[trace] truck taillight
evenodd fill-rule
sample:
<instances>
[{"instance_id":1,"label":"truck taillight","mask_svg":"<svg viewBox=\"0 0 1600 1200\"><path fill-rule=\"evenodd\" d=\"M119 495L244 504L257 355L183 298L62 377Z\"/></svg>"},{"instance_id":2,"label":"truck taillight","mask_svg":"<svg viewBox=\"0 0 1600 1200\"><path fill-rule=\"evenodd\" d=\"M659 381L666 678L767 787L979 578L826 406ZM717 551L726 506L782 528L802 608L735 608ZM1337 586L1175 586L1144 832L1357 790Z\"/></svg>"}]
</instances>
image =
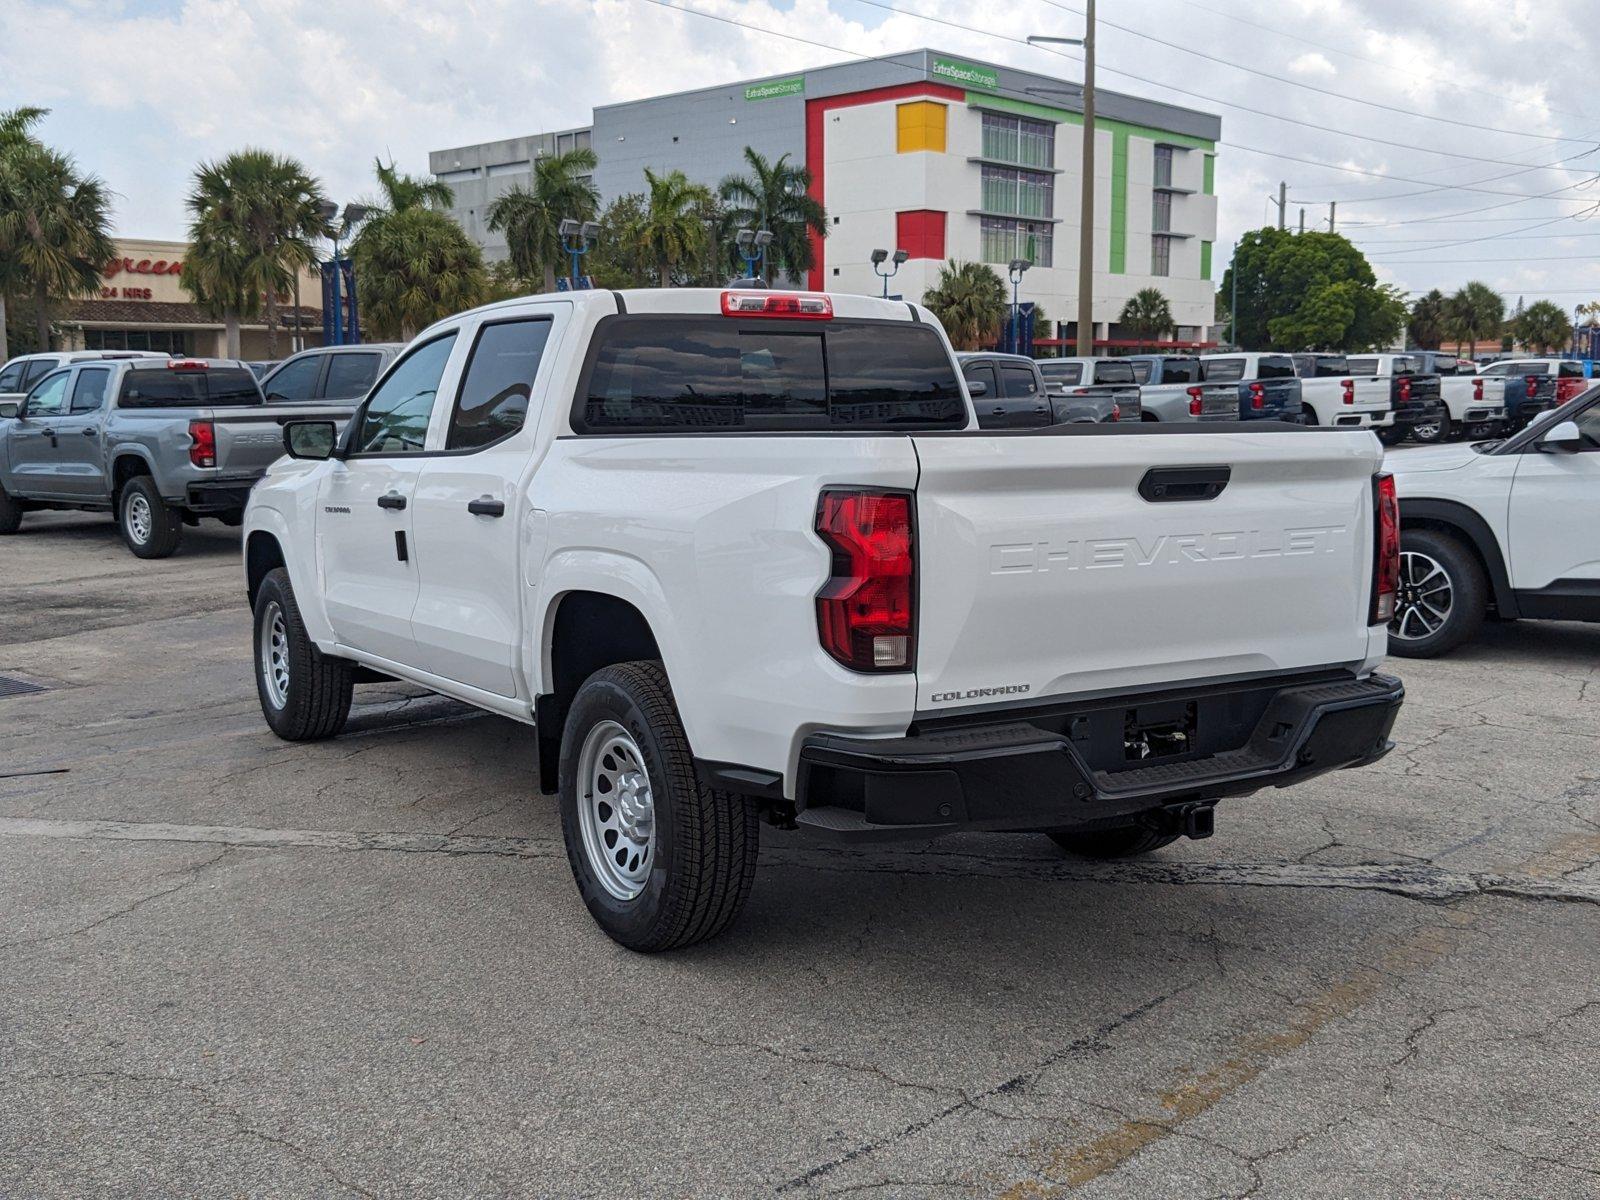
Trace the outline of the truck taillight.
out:
<instances>
[{"instance_id":1,"label":"truck taillight","mask_svg":"<svg viewBox=\"0 0 1600 1200\"><path fill-rule=\"evenodd\" d=\"M1473 399L1475 403L1481 403L1484 398L1484 381L1481 377L1474 380L1474 395Z\"/></svg>"},{"instance_id":2,"label":"truck taillight","mask_svg":"<svg viewBox=\"0 0 1600 1200\"><path fill-rule=\"evenodd\" d=\"M1120 421L1121 415L1121 411L1120 406L1113 402L1110 418L1112 422Z\"/></svg>"},{"instance_id":3,"label":"truck taillight","mask_svg":"<svg viewBox=\"0 0 1600 1200\"><path fill-rule=\"evenodd\" d=\"M1203 410L1202 389L1197 386L1191 386L1185 390L1190 397L1188 409L1191 416L1201 416Z\"/></svg>"},{"instance_id":4,"label":"truck taillight","mask_svg":"<svg viewBox=\"0 0 1600 1200\"><path fill-rule=\"evenodd\" d=\"M213 422L209 420L190 420L188 428L191 444L189 448L189 458L194 467L213 468L217 465L215 432Z\"/></svg>"},{"instance_id":5,"label":"truck taillight","mask_svg":"<svg viewBox=\"0 0 1600 1200\"><path fill-rule=\"evenodd\" d=\"M1387 624L1394 615L1401 568L1400 523L1395 483L1392 474L1385 472L1374 475L1373 491L1375 504L1375 551L1372 598L1368 624Z\"/></svg>"},{"instance_id":6,"label":"truck taillight","mask_svg":"<svg viewBox=\"0 0 1600 1200\"><path fill-rule=\"evenodd\" d=\"M1354 405L1354 381L1351 379L1341 380L1342 394L1342 403L1345 405Z\"/></svg>"},{"instance_id":7,"label":"truck taillight","mask_svg":"<svg viewBox=\"0 0 1600 1200\"><path fill-rule=\"evenodd\" d=\"M1539 377L1534 375L1529 375L1525 377L1525 394L1527 399L1536 399Z\"/></svg>"},{"instance_id":8,"label":"truck taillight","mask_svg":"<svg viewBox=\"0 0 1600 1200\"><path fill-rule=\"evenodd\" d=\"M1398 397L1401 402L1407 402L1411 399L1412 382L1409 377L1401 377L1398 382Z\"/></svg>"},{"instance_id":9,"label":"truck taillight","mask_svg":"<svg viewBox=\"0 0 1600 1200\"><path fill-rule=\"evenodd\" d=\"M914 537L911 494L852 489L823 491L819 499L815 528L833 555L830 577L816 597L819 638L824 649L843 666L862 672L904 671L912 668L914 657Z\"/></svg>"},{"instance_id":10,"label":"truck taillight","mask_svg":"<svg viewBox=\"0 0 1600 1200\"><path fill-rule=\"evenodd\" d=\"M1261 410L1264 406L1264 385L1257 381L1249 383L1252 410Z\"/></svg>"},{"instance_id":11,"label":"truck taillight","mask_svg":"<svg viewBox=\"0 0 1600 1200\"><path fill-rule=\"evenodd\" d=\"M786 292L743 291L724 291L721 295L721 308L724 316L756 317L773 317L794 319L827 320L833 317L831 298L825 294Z\"/></svg>"}]
</instances>

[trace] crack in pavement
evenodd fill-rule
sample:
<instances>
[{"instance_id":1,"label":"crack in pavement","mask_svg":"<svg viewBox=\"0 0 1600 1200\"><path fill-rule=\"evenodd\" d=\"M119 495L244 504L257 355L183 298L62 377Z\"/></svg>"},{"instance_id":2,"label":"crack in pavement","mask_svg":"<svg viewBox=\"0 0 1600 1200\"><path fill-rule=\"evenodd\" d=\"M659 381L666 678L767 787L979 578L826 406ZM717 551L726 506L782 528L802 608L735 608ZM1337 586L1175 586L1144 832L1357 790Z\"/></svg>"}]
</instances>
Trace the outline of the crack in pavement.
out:
<instances>
[{"instance_id":1,"label":"crack in pavement","mask_svg":"<svg viewBox=\"0 0 1600 1200\"><path fill-rule=\"evenodd\" d=\"M1415 862L1331 865L1292 862L1194 863L1161 860L1105 862L1043 860L940 851L851 850L817 847L802 850L771 848L762 852L762 866L855 873L1000 878L1038 881L1174 886L1263 887L1378 892L1433 904L1450 904L1482 895L1600 905L1600 884L1573 882L1541 860L1522 873L1465 872ZM0 837L196 843L216 844L230 847L436 854L448 856L483 855L537 859L566 857L561 839L436 833L286 829L140 822L0 817ZM1576 835L1560 843L1559 864L1568 871L1600 857L1600 836Z\"/></svg>"}]
</instances>

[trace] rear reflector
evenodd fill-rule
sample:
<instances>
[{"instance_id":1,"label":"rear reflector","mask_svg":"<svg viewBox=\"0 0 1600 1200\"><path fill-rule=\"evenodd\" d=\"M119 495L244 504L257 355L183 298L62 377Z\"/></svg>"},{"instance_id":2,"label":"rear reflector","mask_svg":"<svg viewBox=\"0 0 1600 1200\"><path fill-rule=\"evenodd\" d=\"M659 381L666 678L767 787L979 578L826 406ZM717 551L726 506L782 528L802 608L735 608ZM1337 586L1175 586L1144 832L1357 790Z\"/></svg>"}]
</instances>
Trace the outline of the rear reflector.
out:
<instances>
[{"instance_id":1,"label":"rear reflector","mask_svg":"<svg viewBox=\"0 0 1600 1200\"><path fill-rule=\"evenodd\" d=\"M216 456L216 446L214 426L210 420L191 420L188 427L191 443L189 450L190 461L195 466L205 468L213 468L217 465Z\"/></svg>"},{"instance_id":2,"label":"rear reflector","mask_svg":"<svg viewBox=\"0 0 1600 1200\"><path fill-rule=\"evenodd\" d=\"M1387 624L1394 616L1401 566L1400 523L1395 485L1392 474L1385 472L1374 476L1373 492L1375 504L1375 552L1372 599L1368 624Z\"/></svg>"},{"instance_id":3,"label":"rear reflector","mask_svg":"<svg viewBox=\"0 0 1600 1200\"><path fill-rule=\"evenodd\" d=\"M822 320L832 319L833 314L831 298L825 294L785 292L745 291L723 291L721 298L722 313L726 316L759 317Z\"/></svg>"},{"instance_id":4,"label":"rear reflector","mask_svg":"<svg viewBox=\"0 0 1600 1200\"><path fill-rule=\"evenodd\" d=\"M824 649L843 666L862 672L906 671L914 662L914 536L912 526L912 496L902 493L831 489L820 494L815 530L832 552L831 574L816 599L819 638Z\"/></svg>"}]
</instances>

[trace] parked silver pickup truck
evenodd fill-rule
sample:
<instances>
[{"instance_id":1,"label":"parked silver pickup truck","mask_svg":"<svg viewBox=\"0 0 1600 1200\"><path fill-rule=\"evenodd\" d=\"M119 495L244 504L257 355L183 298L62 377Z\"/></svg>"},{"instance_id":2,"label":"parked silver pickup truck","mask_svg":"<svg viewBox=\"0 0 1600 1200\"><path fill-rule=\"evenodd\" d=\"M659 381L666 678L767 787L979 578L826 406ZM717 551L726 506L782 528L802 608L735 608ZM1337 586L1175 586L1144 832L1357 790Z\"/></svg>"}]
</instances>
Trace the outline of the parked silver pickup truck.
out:
<instances>
[{"instance_id":1,"label":"parked silver pickup truck","mask_svg":"<svg viewBox=\"0 0 1600 1200\"><path fill-rule=\"evenodd\" d=\"M207 516L239 525L251 486L283 452L282 426L290 420L312 416L347 420L352 409L317 405L266 405L253 373L241 361L167 359L72 361L38 380L21 401L0 401L0 535L15 532L30 509L69 509L113 512L130 551L142 558L166 557L176 551L184 526Z\"/></svg>"}]
</instances>

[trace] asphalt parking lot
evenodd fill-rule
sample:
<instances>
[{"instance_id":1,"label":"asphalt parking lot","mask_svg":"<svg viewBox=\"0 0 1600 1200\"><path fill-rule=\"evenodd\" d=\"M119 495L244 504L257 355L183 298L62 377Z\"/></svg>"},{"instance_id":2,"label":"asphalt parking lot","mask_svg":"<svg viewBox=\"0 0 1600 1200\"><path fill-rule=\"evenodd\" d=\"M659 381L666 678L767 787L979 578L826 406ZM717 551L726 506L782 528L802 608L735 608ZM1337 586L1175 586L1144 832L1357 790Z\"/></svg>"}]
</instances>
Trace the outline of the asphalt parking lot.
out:
<instances>
[{"instance_id":1,"label":"asphalt parking lot","mask_svg":"<svg viewBox=\"0 0 1600 1200\"><path fill-rule=\"evenodd\" d=\"M578 1196L1582 1197L1600 1191L1600 626L1491 624L1480 641L1443 661L1394 663L1409 688L1393 754L1375 767L1222 804L1215 837L1114 866L1067 860L1044 837L963 837L930 844L841 851L765 829L760 874L743 920L724 938L686 952L646 959L616 948L587 918L567 869L554 804L535 792L533 743L524 727L395 685L360 687L349 733L323 744L285 745L267 732L254 697L236 531L205 525L169 561L135 561L103 516L35 515L0 547L0 673L47 689L0 699L0 1184L4 1196Z\"/></svg>"}]
</instances>

